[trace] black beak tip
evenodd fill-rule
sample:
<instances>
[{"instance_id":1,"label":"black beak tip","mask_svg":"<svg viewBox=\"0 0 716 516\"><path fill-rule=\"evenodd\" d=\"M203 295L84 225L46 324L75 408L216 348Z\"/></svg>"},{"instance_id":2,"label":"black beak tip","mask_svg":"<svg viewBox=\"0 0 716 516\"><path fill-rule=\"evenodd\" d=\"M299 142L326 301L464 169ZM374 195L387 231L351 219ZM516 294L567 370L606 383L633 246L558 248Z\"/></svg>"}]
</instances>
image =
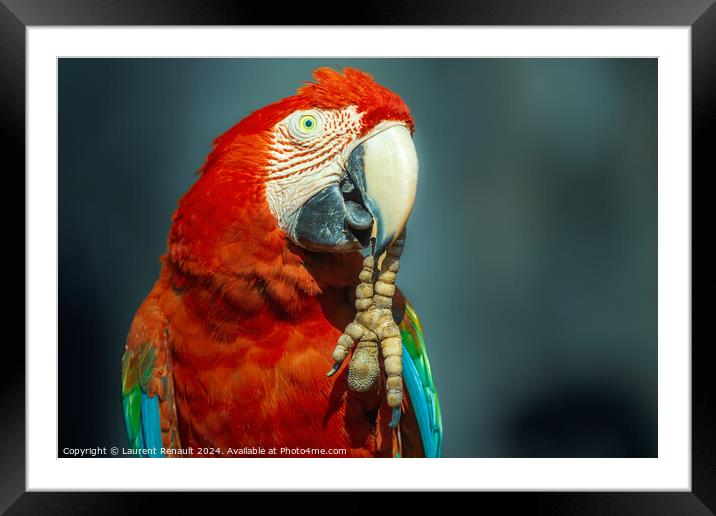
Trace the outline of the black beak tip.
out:
<instances>
[{"instance_id":1,"label":"black beak tip","mask_svg":"<svg viewBox=\"0 0 716 516\"><path fill-rule=\"evenodd\" d=\"M392 241L392 235L387 236L381 235L379 229L379 233L374 241L373 246L373 253L374 258L378 259L387 250L390 245Z\"/></svg>"}]
</instances>

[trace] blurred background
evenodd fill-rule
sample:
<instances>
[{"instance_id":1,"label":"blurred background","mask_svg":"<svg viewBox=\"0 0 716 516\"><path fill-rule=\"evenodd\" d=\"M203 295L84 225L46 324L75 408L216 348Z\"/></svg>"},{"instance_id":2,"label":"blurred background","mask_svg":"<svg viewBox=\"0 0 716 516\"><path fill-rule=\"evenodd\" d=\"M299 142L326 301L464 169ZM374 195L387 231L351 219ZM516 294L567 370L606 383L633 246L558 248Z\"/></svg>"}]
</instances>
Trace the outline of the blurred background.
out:
<instances>
[{"instance_id":1,"label":"blurred background","mask_svg":"<svg viewBox=\"0 0 716 516\"><path fill-rule=\"evenodd\" d=\"M414 115L421 176L399 281L421 317L443 411L445 457L656 457L657 449L657 59L353 59L59 59L59 447L126 446L120 391L120 362L131 319L157 277L176 200L192 185L214 138L254 110L293 93L320 66L358 66L403 97Z\"/></svg>"}]
</instances>

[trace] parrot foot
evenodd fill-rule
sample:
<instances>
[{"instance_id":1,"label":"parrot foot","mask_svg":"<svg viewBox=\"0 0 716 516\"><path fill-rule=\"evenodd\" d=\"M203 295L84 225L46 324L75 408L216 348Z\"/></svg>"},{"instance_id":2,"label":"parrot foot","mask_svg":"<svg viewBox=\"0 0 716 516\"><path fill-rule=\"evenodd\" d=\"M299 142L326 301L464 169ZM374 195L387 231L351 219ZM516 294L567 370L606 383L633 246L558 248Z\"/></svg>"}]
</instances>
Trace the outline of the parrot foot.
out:
<instances>
[{"instance_id":1,"label":"parrot foot","mask_svg":"<svg viewBox=\"0 0 716 516\"><path fill-rule=\"evenodd\" d=\"M392 416L389 425L390 428L395 428L397 427L400 420L401 414L401 407L393 407L392 412Z\"/></svg>"},{"instance_id":2,"label":"parrot foot","mask_svg":"<svg viewBox=\"0 0 716 516\"><path fill-rule=\"evenodd\" d=\"M352 391L364 392L373 388L377 383L381 368L379 362L381 358L386 377L386 396L388 404L392 409L391 429L397 426L400 418L403 395L402 366L402 340L399 329L393 318L392 311L392 302L395 291L395 283L399 267L399 258L402 252L404 241L402 235L387 251L383 259L375 281L374 282L375 256L369 255L364 259L363 267L359 276L360 282L356 289L356 315L353 321L348 325L339 339L333 353L334 365L327 373L329 377L335 374L354 347L349 366L348 385Z\"/></svg>"},{"instance_id":3,"label":"parrot foot","mask_svg":"<svg viewBox=\"0 0 716 516\"><path fill-rule=\"evenodd\" d=\"M342 364L342 361L338 362L335 362L335 363L331 369L327 372L326 376L329 377L333 376L340 368Z\"/></svg>"}]
</instances>

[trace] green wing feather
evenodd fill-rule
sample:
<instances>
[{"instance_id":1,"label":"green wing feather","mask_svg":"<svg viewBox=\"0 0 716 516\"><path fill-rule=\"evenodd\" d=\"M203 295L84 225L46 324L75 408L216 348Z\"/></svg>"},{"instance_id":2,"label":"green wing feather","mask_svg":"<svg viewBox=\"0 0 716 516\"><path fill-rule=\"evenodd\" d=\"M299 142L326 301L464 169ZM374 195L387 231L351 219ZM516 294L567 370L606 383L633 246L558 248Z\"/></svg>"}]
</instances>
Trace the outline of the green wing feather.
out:
<instances>
[{"instance_id":1,"label":"green wing feather","mask_svg":"<svg viewBox=\"0 0 716 516\"><path fill-rule=\"evenodd\" d=\"M147 341L134 350L127 350L124 355L122 363L122 396L125 425L130 444L133 449L145 449L151 443L147 443L148 432L147 423L147 398L148 384L152 376L157 349ZM152 435L151 444L155 444L158 427L156 423L151 430Z\"/></svg>"},{"instance_id":2,"label":"green wing feather","mask_svg":"<svg viewBox=\"0 0 716 516\"><path fill-rule=\"evenodd\" d=\"M404 378L412 402L415 408L425 451L426 457L440 457L442 450L443 430L439 402L437 394L423 336L422 326L414 309L410 303L406 303L405 315L401 323L400 328L404 350L403 360L404 370Z\"/></svg>"}]
</instances>

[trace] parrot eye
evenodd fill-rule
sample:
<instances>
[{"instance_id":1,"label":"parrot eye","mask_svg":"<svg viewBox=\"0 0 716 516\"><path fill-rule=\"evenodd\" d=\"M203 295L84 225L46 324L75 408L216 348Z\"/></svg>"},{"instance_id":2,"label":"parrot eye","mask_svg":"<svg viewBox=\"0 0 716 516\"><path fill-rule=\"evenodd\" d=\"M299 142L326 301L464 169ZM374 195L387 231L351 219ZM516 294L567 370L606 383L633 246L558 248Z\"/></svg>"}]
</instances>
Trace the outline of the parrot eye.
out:
<instances>
[{"instance_id":1,"label":"parrot eye","mask_svg":"<svg viewBox=\"0 0 716 516\"><path fill-rule=\"evenodd\" d=\"M307 134L315 131L318 125L315 117L311 115L303 115L299 121L299 128L302 132Z\"/></svg>"},{"instance_id":2,"label":"parrot eye","mask_svg":"<svg viewBox=\"0 0 716 516\"><path fill-rule=\"evenodd\" d=\"M287 120L287 126L292 136L299 142L312 140L317 136L321 134L325 125L325 121L323 113L317 109L311 111L307 111L295 113Z\"/></svg>"}]
</instances>

